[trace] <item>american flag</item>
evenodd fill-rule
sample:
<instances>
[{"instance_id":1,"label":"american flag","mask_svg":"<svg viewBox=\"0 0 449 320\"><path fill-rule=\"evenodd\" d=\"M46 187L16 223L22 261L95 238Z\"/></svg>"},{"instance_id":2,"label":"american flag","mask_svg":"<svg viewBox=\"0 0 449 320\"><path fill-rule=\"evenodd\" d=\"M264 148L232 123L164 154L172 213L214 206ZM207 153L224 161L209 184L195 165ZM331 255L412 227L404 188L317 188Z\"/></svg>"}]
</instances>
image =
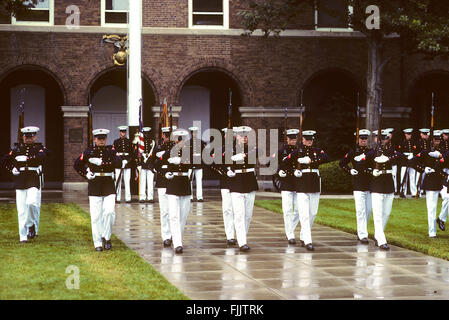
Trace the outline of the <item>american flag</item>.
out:
<instances>
[{"instance_id":1,"label":"american flag","mask_svg":"<svg viewBox=\"0 0 449 320\"><path fill-rule=\"evenodd\" d=\"M139 156L140 158L144 151L144 142L143 129L142 110L142 99L140 99L139 114L139 135L138 154L138 158Z\"/></svg>"}]
</instances>

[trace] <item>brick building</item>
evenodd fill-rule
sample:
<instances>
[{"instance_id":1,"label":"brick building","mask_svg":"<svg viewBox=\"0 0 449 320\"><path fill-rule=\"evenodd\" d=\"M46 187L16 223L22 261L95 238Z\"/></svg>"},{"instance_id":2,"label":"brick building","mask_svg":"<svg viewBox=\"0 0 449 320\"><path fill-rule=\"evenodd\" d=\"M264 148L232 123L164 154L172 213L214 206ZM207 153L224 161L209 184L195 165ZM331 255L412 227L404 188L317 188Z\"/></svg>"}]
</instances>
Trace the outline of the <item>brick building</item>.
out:
<instances>
[{"instance_id":1,"label":"brick building","mask_svg":"<svg viewBox=\"0 0 449 320\"><path fill-rule=\"evenodd\" d=\"M227 122L228 89L233 91L233 124L245 124L255 128L283 128L284 106L289 108L289 126L297 126L301 91L307 108L306 125L324 135L329 135L325 124L337 120L352 129L357 92L361 92L361 105L363 110L367 63L367 48L362 35L347 28L339 19L310 8L304 11L299 26L291 26L278 37L243 37L238 12L248 7L248 0L142 0L142 75L144 124L156 128L160 102L165 98L173 106L175 122L187 127L194 120L202 120L205 127L223 128ZM114 66L112 59L115 47L102 41L103 35L110 34L127 35L127 0L40 0L38 7L16 18L0 14L0 98L2 138L0 148L4 154L17 137L17 104L22 100L25 104L25 125L35 124L41 127L40 138L53 152L46 171L47 187L66 188L77 186L82 180L72 168L74 160L87 145L87 115L89 100L94 106L94 127L104 126L111 129L113 140L118 125L126 124L126 68ZM392 38L386 47L386 54L391 57L384 76L384 95L385 125L399 129L410 126L417 128L428 124L424 110L430 108L430 92L436 92L437 126L449 126L449 121L440 116L449 108L449 95L445 89L449 83L449 66L447 62L402 55L400 39ZM80 28L68 28L65 21L79 9ZM8 187L8 177L1 175L2 187ZM353 132L344 132L348 141ZM315 23L316 27L300 27ZM325 4L331 0L319 0Z\"/></svg>"}]
</instances>

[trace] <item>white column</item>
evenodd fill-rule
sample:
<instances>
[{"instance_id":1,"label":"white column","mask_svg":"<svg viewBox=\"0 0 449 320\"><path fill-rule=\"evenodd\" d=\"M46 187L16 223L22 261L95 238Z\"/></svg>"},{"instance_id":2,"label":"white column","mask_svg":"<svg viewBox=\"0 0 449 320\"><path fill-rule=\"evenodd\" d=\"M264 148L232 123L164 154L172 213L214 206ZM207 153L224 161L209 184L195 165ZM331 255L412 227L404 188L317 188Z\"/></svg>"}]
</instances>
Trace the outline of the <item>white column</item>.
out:
<instances>
[{"instance_id":1,"label":"white column","mask_svg":"<svg viewBox=\"0 0 449 320\"><path fill-rule=\"evenodd\" d=\"M129 24L128 45L129 43L128 72L128 126L139 126L139 110L140 100L142 97L141 63L142 29L142 22L141 1L129 1L129 15L128 20Z\"/></svg>"}]
</instances>

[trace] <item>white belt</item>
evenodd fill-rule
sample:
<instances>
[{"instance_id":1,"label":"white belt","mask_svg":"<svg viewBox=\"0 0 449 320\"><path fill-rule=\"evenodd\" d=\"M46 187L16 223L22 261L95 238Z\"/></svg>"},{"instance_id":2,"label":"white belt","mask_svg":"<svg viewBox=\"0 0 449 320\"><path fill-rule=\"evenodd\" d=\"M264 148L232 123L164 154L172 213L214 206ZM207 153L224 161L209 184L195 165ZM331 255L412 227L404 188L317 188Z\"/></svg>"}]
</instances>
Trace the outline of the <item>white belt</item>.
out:
<instances>
[{"instance_id":1,"label":"white belt","mask_svg":"<svg viewBox=\"0 0 449 320\"><path fill-rule=\"evenodd\" d=\"M301 172L304 173L315 173L319 175L319 170L317 169L302 169Z\"/></svg>"},{"instance_id":2,"label":"white belt","mask_svg":"<svg viewBox=\"0 0 449 320\"><path fill-rule=\"evenodd\" d=\"M406 152L402 153L407 156L412 155L414 154L412 153Z\"/></svg>"},{"instance_id":3,"label":"white belt","mask_svg":"<svg viewBox=\"0 0 449 320\"><path fill-rule=\"evenodd\" d=\"M193 156L197 156L195 157L201 156L201 153L193 153Z\"/></svg>"},{"instance_id":4,"label":"white belt","mask_svg":"<svg viewBox=\"0 0 449 320\"><path fill-rule=\"evenodd\" d=\"M118 153L118 155L123 156L127 156L130 154L128 153Z\"/></svg>"},{"instance_id":5,"label":"white belt","mask_svg":"<svg viewBox=\"0 0 449 320\"><path fill-rule=\"evenodd\" d=\"M443 171L447 174L449 174L449 169L447 168L443 168Z\"/></svg>"},{"instance_id":6,"label":"white belt","mask_svg":"<svg viewBox=\"0 0 449 320\"><path fill-rule=\"evenodd\" d=\"M188 172L173 172L171 173L175 176L188 176Z\"/></svg>"},{"instance_id":7,"label":"white belt","mask_svg":"<svg viewBox=\"0 0 449 320\"><path fill-rule=\"evenodd\" d=\"M23 167L19 168L19 171L40 171L40 168L38 167Z\"/></svg>"},{"instance_id":8,"label":"white belt","mask_svg":"<svg viewBox=\"0 0 449 320\"><path fill-rule=\"evenodd\" d=\"M380 174L392 174L392 170L377 170L380 171Z\"/></svg>"},{"instance_id":9,"label":"white belt","mask_svg":"<svg viewBox=\"0 0 449 320\"><path fill-rule=\"evenodd\" d=\"M236 173L241 173L254 172L255 170L255 168L250 168L246 169L237 169L233 171Z\"/></svg>"},{"instance_id":10,"label":"white belt","mask_svg":"<svg viewBox=\"0 0 449 320\"><path fill-rule=\"evenodd\" d=\"M168 165L162 165L161 168L163 169L167 169L168 167Z\"/></svg>"},{"instance_id":11,"label":"white belt","mask_svg":"<svg viewBox=\"0 0 449 320\"><path fill-rule=\"evenodd\" d=\"M99 172L101 173L95 172L94 175L97 176L108 176L112 177L113 175L113 173L111 172Z\"/></svg>"}]
</instances>

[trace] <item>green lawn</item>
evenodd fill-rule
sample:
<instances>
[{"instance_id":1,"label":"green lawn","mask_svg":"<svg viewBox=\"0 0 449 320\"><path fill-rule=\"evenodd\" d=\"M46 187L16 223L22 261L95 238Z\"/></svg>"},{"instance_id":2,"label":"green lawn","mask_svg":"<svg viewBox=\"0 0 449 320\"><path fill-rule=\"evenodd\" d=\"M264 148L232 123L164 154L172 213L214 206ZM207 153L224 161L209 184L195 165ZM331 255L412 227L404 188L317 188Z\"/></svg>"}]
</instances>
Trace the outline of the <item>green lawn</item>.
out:
<instances>
[{"instance_id":1,"label":"green lawn","mask_svg":"<svg viewBox=\"0 0 449 320\"><path fill-rule=\"evenodd\" d=\"M74 204L48 204L42 205L39 238L26 244L20 244L18 234L17 213L15 205L3 204L0 208L0 272L1 276L0 289L0 300L11 299L134 299L179 300L188 298L159 274L156 270L122 242L113 236L112 241L113 247L111 251L95 252L91 235L90 215ZM79 268L79 289L67 289L65 280L74 273L66 273L66 268L71 265Z\"/></svg>"},{"instance_id":2,"label":"green lawn","mask_svg":"<svg viewBox=\"0 0 449 320\"><path fill-rule=\"evenodd\" d=\"M388 243L407 248L437 257L449 260L449 231L442 232L437 225L437 239L432 239L428 237L427 213L425 199L395 199L390 217L385 230ZM351 233L356 234L356 221L354 200L350 199L320 199L319 210L315 220L316 223L336 228ZM255 204L260 207L282 214L281 203L281 199L277 200L256 200ZM374 232L374 227L372 215L371 216L368 227L370 238L373 238ZM437 210L438 215L441 207L441 200L440 198Z\"/></svg>"}]
</instances>

